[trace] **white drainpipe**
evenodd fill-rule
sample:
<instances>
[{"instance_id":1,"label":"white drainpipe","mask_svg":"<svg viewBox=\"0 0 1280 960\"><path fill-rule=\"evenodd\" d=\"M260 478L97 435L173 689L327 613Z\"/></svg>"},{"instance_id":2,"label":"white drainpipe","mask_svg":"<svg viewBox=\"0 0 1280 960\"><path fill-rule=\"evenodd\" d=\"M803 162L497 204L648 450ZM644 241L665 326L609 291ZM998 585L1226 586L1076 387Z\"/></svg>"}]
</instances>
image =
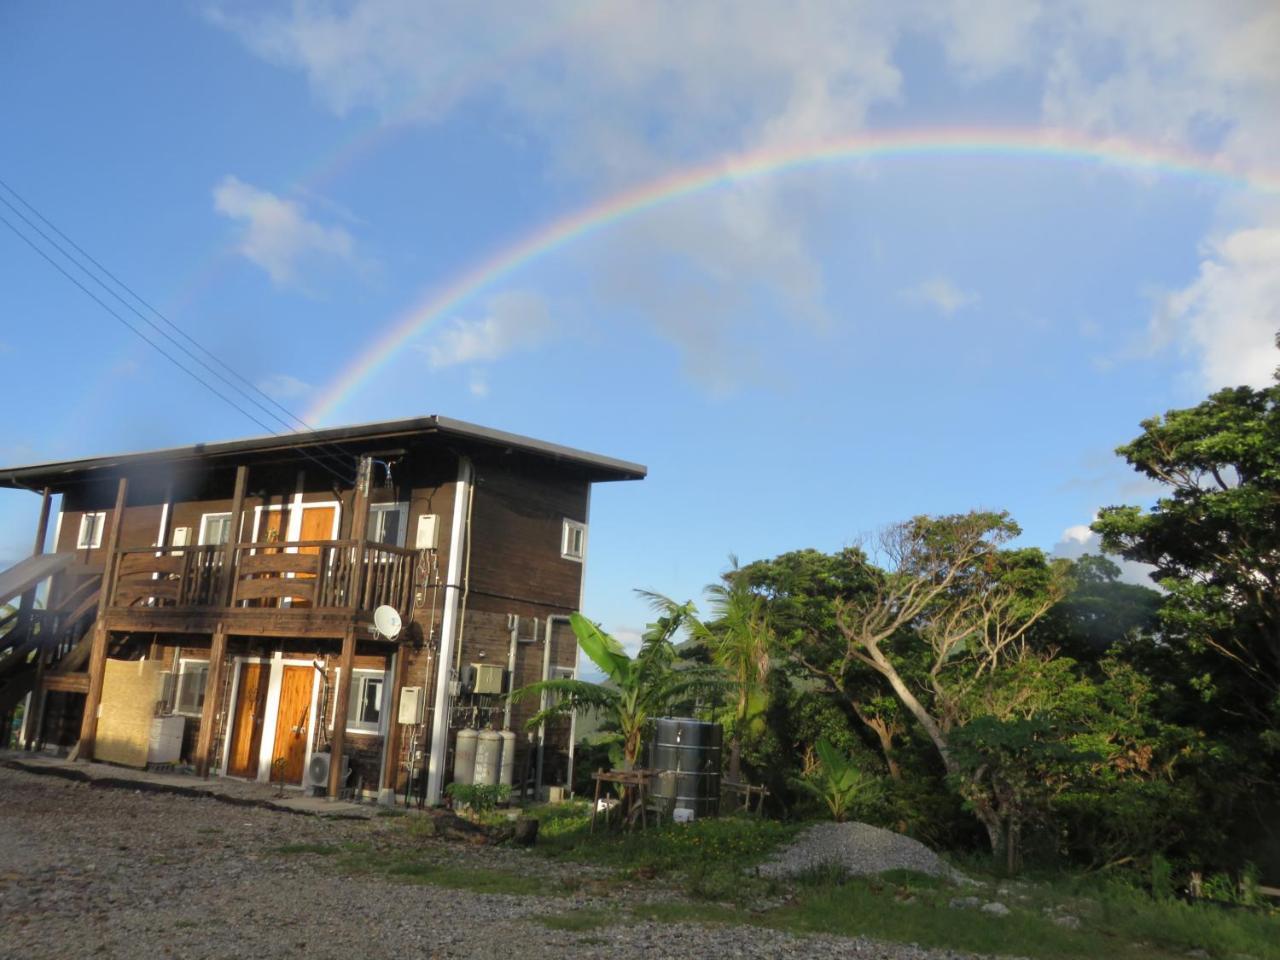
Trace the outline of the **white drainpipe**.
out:
<instances>
[{"instance_id":1,"label":"white drainpipe","mask_svg":"<svg viewBox=\"0 0 1280 960\"><path fill-rule=\"evenodd\" d=\"M466 456L460 456L453 511L441 628L437 668L434 710L432 719L426 802L435 806L441 802L447 753L451 704L449 689L455 645L461 642L456 635L458 623L462 565L465 548L466 520L471 493L473 471L471 462Z\"/></svg>"}]
</instances>

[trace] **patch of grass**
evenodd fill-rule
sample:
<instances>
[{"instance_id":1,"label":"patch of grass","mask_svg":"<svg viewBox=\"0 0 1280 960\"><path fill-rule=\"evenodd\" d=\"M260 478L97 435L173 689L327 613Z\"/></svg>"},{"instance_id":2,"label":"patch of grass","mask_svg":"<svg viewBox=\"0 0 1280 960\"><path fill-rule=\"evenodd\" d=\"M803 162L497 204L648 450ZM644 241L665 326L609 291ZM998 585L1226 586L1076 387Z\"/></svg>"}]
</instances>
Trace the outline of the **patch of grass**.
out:
<instances>
[{"instance_id":1,"label":"patch of grass","mask_svg":"<svg viewBox=\"0 0 1280 960\"><path fill-rule=\"evenodd\" d=\"M1114 888L1094 888L1093 897L1067 896L1053 886L1021 884L1003 894L987 889L948 886L944 881L905 873L874 878L851 877L831 883L818 878L797 888L797 895L784 906L754 917L735 910L704 918L722 922L757 923L801 934L818 933L871 937L981 953L1012 954L1046 960L1092 960L1103 956L1120 960L1172 960L1198 948L1216 959L1244 955L1264 960L1280 957L1280 925L1272 918L1171 901L1155 901L1139 891ZM972 908L949 908L950 899L971 895L1004 903L1012 910L1008 916L992 916ZM1060 926L1046 908L1081 919L1078 930ZM706 911L693 910L692 920Z\"/></svg>"},{"instance_id":2,"label":"patch of grass","mask_svg":"<svg viewBox=\"0 0 1280 960\"><path fill-rule=\"evenodd\" d=\"M755 889L755 885L746 881L751 869L794 836L800 825L743 817L725 817L678 825L668 822L641 830L625 831L604 829L598 824L595 834L589 832L590 814L585 804L557 804L537 808L528 812L541 820L538 842L534 849L545 856L617 868L637 879L650 879L664 875L681 877L690 896L703 900L739 899Z\"/></svg>"},{"instance_id":3,"label":"patch of grass","mask_svg":"<svg viewBox=\"0 0 1280 960\"><path fill-rule=\"evenodd\" d=\"M420 883L481 893L553 896L562 892L540 878L528 877L501 870L439 863L427 857L408 852L391 851L367 845L350 845L339 863L341 867L352 873L371 874L405 882Z\"/></svg>"},{"instance_id":4,"label":"patch of grass","mask_svg":"<svg viewBox=\"0 0 1280 960\"><path fill-rule=\"evenodd\" d=\"M621 913L588 908L576 910L561 914L555 914L536 918L536 922L552 930L579 932L598 929L627 921L629 917Z\"/></svg>"},{"instance_id":5,"label":"patch of grass","mask_svg":"<svg viewBox=\"0 0 1280 960\"><path fill-rule=\"evenodd\" d=\"M273 848L273 852L283 855L304 855L309 854L326 856L338 853L338 848L324 843L294 843L283 845Z\"/></svg>"}]
</instances>

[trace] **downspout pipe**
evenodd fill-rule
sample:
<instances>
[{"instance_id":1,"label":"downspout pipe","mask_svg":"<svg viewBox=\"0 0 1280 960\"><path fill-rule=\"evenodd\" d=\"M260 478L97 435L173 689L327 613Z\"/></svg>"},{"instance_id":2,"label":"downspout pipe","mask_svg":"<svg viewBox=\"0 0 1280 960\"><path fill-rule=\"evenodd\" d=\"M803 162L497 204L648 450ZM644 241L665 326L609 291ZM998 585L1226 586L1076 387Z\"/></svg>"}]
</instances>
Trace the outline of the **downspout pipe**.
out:
<instances>
[{"instance_id":1,"label":"downspout pipe","mask_svg":"<svg viewBox=\"0 0 1280 960\"><path fill-rule=\"evenodd\" d=\"M558 622L566 624L570 624L570 617L563 615L551 615L546 618L544 640L543 661L541 679L544 683L550 679L551 665L551 649L553 633L553 625ZM538 726L538 742L536 768L536 789L540 792L543 786L546 734L546 724L545 720ZM544 689L540 698L540 710L544 711L550 706L550 693Z\"/></svg>"},{"instance_id":2,"label":"downspout pipe","mask_svg":"<svg viewBox=\"0 0 1280 960\"><path fill-rule=\"evenodd\" d=\"M450 691L451 669L455 650L460 644L459 629L462 568L474 474L471 459L460 455L453 508L439 648L436 660L437 665L434 706L432 719L426 803L437 806L441 801L447 756L451 702Z\"/></svg>"},{"instance_id":3,"label":"downspout pipe","mask_svg":"<svg viewBox=\"0 0 1280 960\"><path fill-rule=\"evenodd\" d=\"M520 617L514 614L508 614L508 624L510 636L510 643L508 661L508 683L510 688L514 689L516 673L517 654ZM511 730L512 705L511 698L507 697L504 709L503 730Z\"/></svg>"}]
</instances>

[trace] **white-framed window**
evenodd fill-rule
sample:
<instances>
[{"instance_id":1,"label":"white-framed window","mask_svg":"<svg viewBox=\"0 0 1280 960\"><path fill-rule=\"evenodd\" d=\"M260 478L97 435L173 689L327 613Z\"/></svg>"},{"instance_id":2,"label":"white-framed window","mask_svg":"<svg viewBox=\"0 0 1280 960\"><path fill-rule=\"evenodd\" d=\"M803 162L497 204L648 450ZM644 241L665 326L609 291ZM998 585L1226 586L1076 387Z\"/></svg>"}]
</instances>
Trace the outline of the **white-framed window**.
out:
<instances>
[{"instance_id":1,"label":"white-framed window","mask_svg":"<svg viewBox=\"0 0 1280 960\"><path fill-rule=\"evenodd\" d=\"M77 541L77 548L98 549L101 545L106 522L106 512L87 512L81 517Z\"/></svg>"},{"instance_id":2,"label":"white-framed window","mask_svg":"<svg viewBox=\"0 0 1280 960\"><path fill-rule=\"evenodd\" d=\"M202 515L198 541L199 545L225 545L231 538L232 516L228 511L224 513L211 513Z\"/></svg>"},{"instance_id":3,"label":"white-framed window","mask_svg":"<svg viewBox=\"0 0 1280 960\"><path fill-rule=\"evenodd\" d=\"M585 524L565 518L563 522L562 533L561 554L562 558L583 562L585 556L587 533L587 528Z\"/></svg>"},{"instance_id":4,"label":"white-framed window","mask_svg":"<svg viewBox=\"0 0 1280 960\"><path fill-rule=\"evenodd\" d=\"M209 660L190 660L184 659L180 661L174 700L174 712L182 715L198 717L202 715L209 670Z\"/></svg>"},{"instance_id":5,"label":"white-framed window","mask_svg":"<svg viewBox=\"0 0 1280 960\"><path fill-rule=\"evenodd\" d=\"M352 678L345 730L349 733L376 734L381 733L384 708L384 695L386 688L386 677L384 671L368 669L355 669L352 673ZM340 676L340 669L334 676Z\"/></svg>"},{"instance_id":6,"label":"white-framed window","mask_svg":"<svg viewBox=\"0 0 1280 960\"><path fill-rule=\"evenodd\" d=\"M366 536L368 541L394 546L404 546L406 539L408 503L401 503L370 504Z\"/></svg>"}]
</instances>

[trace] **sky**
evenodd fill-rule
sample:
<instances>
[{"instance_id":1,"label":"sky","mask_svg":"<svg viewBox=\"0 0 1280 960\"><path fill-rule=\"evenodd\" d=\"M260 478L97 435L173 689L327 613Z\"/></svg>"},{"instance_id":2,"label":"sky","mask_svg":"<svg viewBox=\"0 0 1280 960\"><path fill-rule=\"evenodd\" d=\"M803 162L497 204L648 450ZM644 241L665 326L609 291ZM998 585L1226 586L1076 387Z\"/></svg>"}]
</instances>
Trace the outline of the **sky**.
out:
<instances>
[{"instance_id":1,"label":"sky","mask_svg":"<svg viewBox=\"0 0 1280 960\"><path fill-rule=\"evenodd\" d=\"M0 463L9 465L260 434L262 427L177 369L33 250L31 240L129 321L138 319L66 264L31 225L66 247L31 208L249 382L311 425L330 425L438 413L647 464L648 479L594 488L584 611L632 643L649 616L634 587L693 599L729 565L806 547L833 551L910 515L1005 508L1024 528L1020 543L1071 556L1097 546L1086 527L1101 505L1151 502L1156 492L1113 454L1148 416L1195 403L1219 387L1270 382L1280 313L1280 10L1274 2L962 0L867 2L428 3L417 0L64 3L13 0L0 6L0 174L0 214L28 239L0 223L0 356L8 375ZM32 495L0 495L0 562L27 551L39 503Z\"/></svg>"}]
</instances>

